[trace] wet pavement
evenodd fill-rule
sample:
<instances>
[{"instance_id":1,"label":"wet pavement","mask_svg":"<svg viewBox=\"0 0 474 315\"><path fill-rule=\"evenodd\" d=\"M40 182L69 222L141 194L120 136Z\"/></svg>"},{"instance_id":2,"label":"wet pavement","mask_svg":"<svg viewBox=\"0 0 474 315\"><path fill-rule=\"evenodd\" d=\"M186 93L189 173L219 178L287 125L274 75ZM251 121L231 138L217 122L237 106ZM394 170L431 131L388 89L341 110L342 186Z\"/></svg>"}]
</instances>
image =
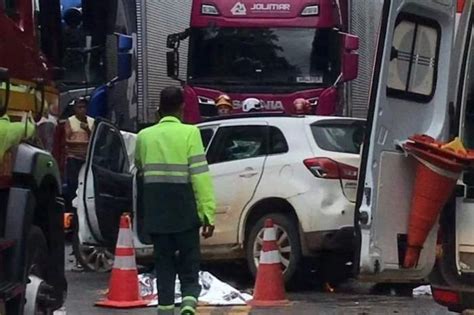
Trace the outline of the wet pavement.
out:
<instances>
[{"instance_id":1,"label":"wet pavement","mask_svg":"<svg viewBox=\"0 0 474 315\"><path fill-rule=\"evenodd\" d=\"M295 314L307 315L314 314L419 314L432 314L436 315L453 314L432 301L431 297L406 298L387 295L371 295L366 285L354 283L344 286L339 293L322 293L314 290L302 289L290 292L288 296L291 302L289 307L274 309L250 309L246 307L234 307L230 308L216 307L201 307L198 314L251 314L272 315ZM93 307L94 302L101 298L106 291L109 275L85 272L79 273L69 271L67 275L69 284L68 298L66 304L66 313L71 315L108 314L156 314L156 308L149 308L129 310L115 310ZM242 279L246 279L247 275L243 275Z\"/></svg>"}]
</instances>

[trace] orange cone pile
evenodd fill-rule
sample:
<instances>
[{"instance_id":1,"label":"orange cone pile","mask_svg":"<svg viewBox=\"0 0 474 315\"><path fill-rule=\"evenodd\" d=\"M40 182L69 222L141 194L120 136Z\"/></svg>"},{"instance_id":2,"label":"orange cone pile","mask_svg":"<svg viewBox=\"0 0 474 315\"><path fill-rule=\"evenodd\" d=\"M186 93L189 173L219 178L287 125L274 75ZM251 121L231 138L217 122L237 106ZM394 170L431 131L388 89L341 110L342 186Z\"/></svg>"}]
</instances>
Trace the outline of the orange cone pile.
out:
<instances>
[{"instance_id":1,"label":"orange cone pile","mask_svg":"<svg viewBox=\"0 0 474 315\"><path fill-rule=\"evenodd\" d=\"M145 300L141 299L139 292L138 275L136 264L130 220L129 216L122 215L120 223L120 228L116 247L114 264L109 284L109 291L105 300L98 301L94 305L114 308L122 308L145 307L149 302Z\"/></svg>"},{"instance_id":2,"label":"orange cone pile","mask_svg":"<svg viewBox=\"0 0 474 315\"><path fill-rule=\"evenodd\" d=\"M258 268L253 300L249 302L250 305L260 307L267 307L280 306L288 304L288 301L285 296L285 292L284 283L279 250L276 240L276 234L272 220L268 219L265 223L264 238L263 247L261 253L260 262Z\"/></svg>"},{"instance_id":3,"label":"orange cone pile","mask_svg":"<svg viewBox=\"0 0 474 315\"><path fill-rule=\"evenodd\" d=\"M408 229L408 245L403 266L406 268L415 268L418 262L421 250L442 209L448 201L454 190L458 179L463 169L474 162L474 155L470 154L465 150L457 139L448 145L442 144L427 136L416 135L410 138L413 142L409 142L403 146L418 161L415 181L411 204L411 210Z\"/></svg>"}]
</instances>

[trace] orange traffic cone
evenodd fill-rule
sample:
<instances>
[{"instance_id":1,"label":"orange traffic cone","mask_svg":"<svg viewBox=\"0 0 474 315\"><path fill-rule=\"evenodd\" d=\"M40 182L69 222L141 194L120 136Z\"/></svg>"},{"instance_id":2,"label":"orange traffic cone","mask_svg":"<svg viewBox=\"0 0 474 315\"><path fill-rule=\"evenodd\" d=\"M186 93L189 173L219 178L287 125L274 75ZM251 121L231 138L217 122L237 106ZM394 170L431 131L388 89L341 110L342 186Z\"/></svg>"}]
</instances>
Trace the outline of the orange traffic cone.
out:
<instances>
[{"instance_id":1,"label":"orange traffic cone","mask_svg":"<svg viewBox=\"0 0 474 315\"><path fill-rule=\"evenodd\" d=\"M255 306L268 307L285 305L289 303L285 296L285 291L280 256L276 239L276 235L272 219L268 219L265 223L264 238L263 247L261 253L260 262L258 268L253 300L249 302L250 305Z\"/></svg>"},{"instance_id":2,"label":"orange traffic cone","mask_svg":"<svg viewBox=\"0 0 474 315\"><path fill-rule=\"evenodd\" d=\"M418 158L415 183L412 197L408 231L408 245L404 262L404 268L412 268L417 265L421 250L443 207L448 201L454 190L460 172L453 172L434 165L427 161Z\"/></svg>"},{"instance_id":3,"label":"orange traffic cone","mask_svg":"<svg viewBox=\"0 0 474 315\"><path fill-rule=\"evenodd\" d=\"M130 219L128 215L122 215L120 223L120 228L116 247L114 264L109 284L109 291L105 300L98 301L94 305L115 308L124 308L143 307L148 305L148 301L141 299L139 293L138 274L136 265L135 254L131 229Z\"/></svg>"}]
</instances>

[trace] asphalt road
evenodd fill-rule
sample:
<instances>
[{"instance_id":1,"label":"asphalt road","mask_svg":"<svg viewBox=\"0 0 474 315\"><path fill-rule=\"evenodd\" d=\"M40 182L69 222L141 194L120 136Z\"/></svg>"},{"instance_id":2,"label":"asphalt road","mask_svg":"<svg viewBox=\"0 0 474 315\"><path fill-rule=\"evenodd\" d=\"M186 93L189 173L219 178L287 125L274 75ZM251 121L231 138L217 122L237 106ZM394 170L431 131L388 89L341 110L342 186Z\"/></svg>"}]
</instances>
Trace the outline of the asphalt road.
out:
<instances>
[{"instance_id":1,"label":"asphalt road","mask_svg":"<svg viewBox=\"0 0 474 315\"><path fill-rule=\"evenodd\" d=\"M246 307L222 308L214 308L204 307L199 309L199 314L259 314L263 315L298 314L304 315L309 314L417 314L432 314L436 315L453 314L434 303L430 297L405 298L387 295L369 295L367 286L355 283L346 286L337 293L323 293L313 290L301 289L287 294L291 302L291 306L279 309L250 309ZM67 272L69 291L66 306L66 312L71 315L108 314L156 314L156 308L149 308L130 310L115 310L93 307L94 302L102 297L107 287L109 274ZM243 280L247 277L243 275Z\"/></svg>"}]
</instances>

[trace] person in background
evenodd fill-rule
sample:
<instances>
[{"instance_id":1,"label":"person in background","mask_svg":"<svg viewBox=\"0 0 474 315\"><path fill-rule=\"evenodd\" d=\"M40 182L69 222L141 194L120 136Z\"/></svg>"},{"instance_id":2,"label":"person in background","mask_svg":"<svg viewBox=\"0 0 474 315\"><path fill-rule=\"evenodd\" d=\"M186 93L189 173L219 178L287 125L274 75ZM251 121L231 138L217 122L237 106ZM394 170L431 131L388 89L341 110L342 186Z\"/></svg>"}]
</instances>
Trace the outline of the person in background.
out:
<instances>
[{"instance_id":1,"label":"person in background","mask_svg":"<svg viewBox=\"0 0 474 315\"><path fill-rule=\"evenodd\" d=\"M231 98L227 95L226 94L222 94L216 99L215 103L217 108L218 116L224 116L232 114L233 108L232 102Z\"/></svg>"},{"instance_id":2,"label":"person in background","mask_svg":"<svg viewBox=\"0 0 474 315\"><path fill-rule=\"evenodd\" d=\"M66 151L66 175L67 187L66 210L71 210L75 215L76 213L75 209L72 205L72 201L76 196L76 191L78 187L78 179L79 173L85 161L89 142L94 124L94 119L86 115L88 102L85 98L79 98L74 101L74 115L68 118L65 125ZM76 271L82 270L82 266L76 261ZM77 229L77 219L74 224Z\"/></svg>"},{"instance_id":3,"label":"person in background","mask_svg":"<svg viewBox=\"0 0 474 315\"><path fill-rule=\"evenodd\" d=\"M176 87L169 87L162 90L160 98L160 113L162 117L158 124L140 131L136 139L135 162L143 182L142 195L142 204L145 217L145 231L150 234L154 245L155 265L159 298L158 315L175 315L175 280L178 273L181 284L182 301L180 315L195 315L201 288L199 283L200 257L200 241L199 230L202 225L202 237L207 238L213 236L216 205L212 180L209 170L199 129L195 126L183 124L184 98L182 90Z\"/></svg>"},{"instance_id":4,"label":"person in background","mask_svg":"<svg viewBox=\"0 0 474 315\"><path fill-rule=\"evenodd\" d=\"M311 112L311 105L309 101L303 98L299 98L295 100L293 104L295 114L299 115L303 115L310 114Z\"/></svg>"}]
</instances>

